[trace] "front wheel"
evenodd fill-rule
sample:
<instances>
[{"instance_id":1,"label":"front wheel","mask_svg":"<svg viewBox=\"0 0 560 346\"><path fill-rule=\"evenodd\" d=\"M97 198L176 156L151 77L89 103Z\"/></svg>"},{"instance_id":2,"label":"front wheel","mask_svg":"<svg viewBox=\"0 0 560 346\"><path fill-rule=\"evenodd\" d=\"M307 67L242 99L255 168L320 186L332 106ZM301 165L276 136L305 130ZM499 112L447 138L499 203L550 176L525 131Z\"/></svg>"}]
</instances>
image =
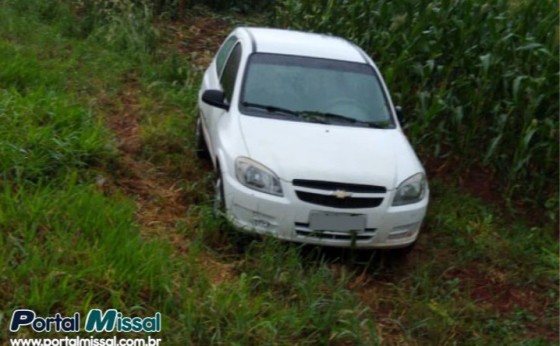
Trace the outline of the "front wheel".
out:
<instances>
[{"instance_id":1,"label":"front wheel","mask_svg":"<svg viewBox=\"0 0 560 346\"><path fill-rule=\"evenodd\" d=\"M390 250L390 253L391 257L397 260L403 260L407 258L408 256L413 250L417 242L418 241L414 241L413 243L404 247Z\"/></svg>"},{"instance_id":2,"label":"front wheel","mask_svg":"<svg viewBox=\"0 0 560 346\"><path fill-rule=\"evenodd\" d=\"M210 157L208 148L206 143L204 137L202 126L202 120L200 116L197 118L196 129L196 154L199 159L207 159Z\"/></svg>"},{"instance_id":3,"label":"front wheel","mask_svg":"<svg viewBox=\"0 0 560 346\"><path fill-rule=\"evenodd\" d=\"M213 213L216 218L222 218L225 214L225 201L223 183L222 175L218 165L216 175L214 182L214 194L213 209Z\"/></svg>"}]
</instances>

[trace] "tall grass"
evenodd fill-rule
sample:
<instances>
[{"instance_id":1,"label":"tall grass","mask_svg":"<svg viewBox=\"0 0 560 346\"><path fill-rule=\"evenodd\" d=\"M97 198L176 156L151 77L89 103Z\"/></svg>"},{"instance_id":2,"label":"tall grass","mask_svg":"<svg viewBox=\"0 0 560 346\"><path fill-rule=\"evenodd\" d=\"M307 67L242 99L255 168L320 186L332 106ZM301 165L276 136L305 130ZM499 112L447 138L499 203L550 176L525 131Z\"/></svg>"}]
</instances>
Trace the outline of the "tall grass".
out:
<instances>
[{"instance_id":1,"label":"tall grass","mask_svg":"<svg viewBox=\"0 0 560 346\"><path fill-rule=\"evenodd\" d=\"M548 201L551 210L558 210L558 86L559 82L558 37L558 2L545 0L519 1L504 0L486 1L467 0L463 1L440 0L432 1L390 1L284 0L278 2L275 13L275 22L278 26L336 34L348 38L364 48L378 64L392 92L395 103L405 106L407 132L426 156L433 156L459 164L460 169L479 169L482 165L491 168L501 182L508 197L531 201L542 206Z\"/></svg>"},{"instance_id":2,"label":"tall grass","mask_svg":"<svg viewBox=\"0 0 560 346\"><path fill-rule=\"evenodd\" d=\"M58 182L39 186L4 184L0 197L0 227L3 231L2 241L6 250L1 252L3 293L0 298L0 306L4 309L26 306L44 312L60 306L70 309L88 309L90 304L98 305L108 300L124 309L135 304L139 294L158 295L164 294L169 284L169 249L162 244L142 241L133 222L133 204L105 197L92 187L77 184L76 177L70 175L64 181L63 189ZM122 291L118 296L114 296L115 291Z\"/></svg>"},{"instance_id":3,"label":"tall grass","mask_svg":"<svg viewBox=\"0 0 560 346\"><path fill-rule=\"evenodd\" d=\"M153 13L148 1L144 0L135 1L135 0L97 0L93 1L79 1L75 4L77 13L80 13L80 17L82 21L81 28L82 32L92 35L116 50L142 56L142 53L148 53L154 51L158 34L152 25Z\"/></svg>"},{"instance_id":4,"label":"tall grass","mask_svg":"<svg viewBox=\"0 0 560 346\"><path fill-rule=\"evenodd\" d=\"M144 53L154 51L158 34L152 25L153 13L153 7L148 0L90 0L63 1L7 0L1 0L0 4L5 3L15 15L23 15L29 18L34 18L51 25L59 30L59 34L69 37L85 39L86 38L95 39L114 50L134 56L140 56Z\"/></svg>"},{"instance_id":5,"label":"tall grass","mask_svg":"<svg viewBox=\"0 0 560 346\"><path fill-rule=\"evenodd\" d=\"M12 89L0 90L0 119L3 125L0 129L0 171L3 177L31 181L50 179L65 172L69 172L93 164L100 164L102 160L109 158L110 154L105 145L106 138L100 124L93 120L91 113L80 106L73 105L56 93L39 88L22 95Z\"/></svg>"},{"instance_id":6,"label":"tall grass","mask_svg":"<svg viewBox=\"0 0 560 346\"><path fill-rule=\"evenodd\" d=\"M273 2L264 0L180 0L148 0L155 13L158 15L166 16L172 19L183 19L189 17L189 11L198 6L206 6L215 11L221 12L232 11L236 12L251 13L268 10L272 7Z\"/></svg>"}]
</instances>

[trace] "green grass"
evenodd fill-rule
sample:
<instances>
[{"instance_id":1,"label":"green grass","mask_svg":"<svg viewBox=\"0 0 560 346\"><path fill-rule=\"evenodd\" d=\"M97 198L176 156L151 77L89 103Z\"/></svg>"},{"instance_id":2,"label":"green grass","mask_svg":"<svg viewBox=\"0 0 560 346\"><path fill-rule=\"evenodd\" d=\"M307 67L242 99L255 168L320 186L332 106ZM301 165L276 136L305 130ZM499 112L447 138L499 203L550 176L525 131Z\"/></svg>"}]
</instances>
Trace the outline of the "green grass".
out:
<instances>
[{"instance_id":1,"label":"green grass","mask_svg":"<svg viewBox=\"0 0 560 346\"><path fill-rule=\"evenodd\" d=\"M168 288L170 272L168 266L170 253L164 244L143 241L139 236L138 229L132 218L134 207L130 202L117 197L107 198L90 186L76 183L74 177L56 184L29 187L19 185L16 192L13 185L5 184L1 199L1 227L7 233L4 246L9 250L3 253L2 277L7 291L11 293L3 295L1 305L7 310L24 304L39 311L48 311L57 307L69 312L69 308L85 310L93 303L99 301L117 305L121 308L137 304L135 297L142 293L152 296L164 294Z\"/></svg>"},{"instance_id":2,"label":"green grass","mask_svg":"<svg viewBox=\"0 0 560 346\"><path fill-rule=\"evenodd\" d=\"M531 227L501 210L438 181L431 182L433 200L418 247L407 261L398 261L386 253L325 249L244 236L211 217L212 174L209 165L196 160L193 146L196 97L201 77L187 58L167 46L157 45L158 27L137 27L150 22L149 13L130 9L131 17L121 18L123 11L101 20L98 14L32 0L0 2L0 134L0 344L15 336L6 328L14 308L35 309L39 315L85 313L92 308L116 308L127 314L148 316L158 311L163 314L163 330L159 335L167 345L202 344L297 344L301 345L440 344L550 344L558 341L558 242L546 228ZM115 116L126 114L137 117L139 151L126 154L118 150L119 138L105 125ZM143 178L126 164L128 159L151 169L142 173L161 182L152 189L178 189L177 201L168 201L165 193L140 196L124 181ZM174 215L172 202L189 208ZM149 210L157 216L147 222L140 217ZM17 336L32 335L27 329Z\"/></svg>"}]
</instances>

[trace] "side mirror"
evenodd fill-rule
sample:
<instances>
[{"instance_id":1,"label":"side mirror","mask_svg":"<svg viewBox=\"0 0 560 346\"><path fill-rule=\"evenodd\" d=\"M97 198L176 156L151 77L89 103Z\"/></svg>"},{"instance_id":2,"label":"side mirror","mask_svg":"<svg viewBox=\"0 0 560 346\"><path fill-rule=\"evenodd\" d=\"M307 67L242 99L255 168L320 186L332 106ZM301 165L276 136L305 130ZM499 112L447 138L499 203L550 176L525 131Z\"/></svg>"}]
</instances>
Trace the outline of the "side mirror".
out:
<instances>
[{"instance_id":1,"label":"side mirror","mask_svg":"<svg viewBox=\"0 0 560 346\"><path fill-rule=\"evenodd\" d=\"M230 109L229 108L229 105L225 103L224 98L224 92L219 90L206 90L202 95L202 101L212 106L226 110Z\"/></svg>"},{"instance_id":2,"label":"side mirror","mask_svg":"<svg viewBox=\"0 0 560 346\"><path fill-rule=\"evenodd\" d=\"M395 110L397 117L397 118L401 124L401 125L404 124L404 121L402 107L400 106L395 106Z\"/></svg>"}]
</instances>

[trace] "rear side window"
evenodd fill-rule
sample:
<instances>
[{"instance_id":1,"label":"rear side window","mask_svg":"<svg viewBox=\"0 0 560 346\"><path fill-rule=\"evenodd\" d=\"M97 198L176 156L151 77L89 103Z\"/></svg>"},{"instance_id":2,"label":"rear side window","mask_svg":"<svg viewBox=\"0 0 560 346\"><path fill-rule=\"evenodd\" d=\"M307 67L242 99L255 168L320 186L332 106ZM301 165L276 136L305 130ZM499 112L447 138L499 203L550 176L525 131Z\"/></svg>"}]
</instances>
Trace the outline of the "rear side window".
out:
<instances>
[{"instance_id":1,"label":"rear side window","mask_svg":"<svg viewBox=\"0 0 560 346\"><path fill-rule=\"evenodd\" d=\"M232 98L235 83L242 53L241 44L237 43L233 49L225 65L220 81L227 101L231 101L231 96Z\"/></svg>"},{"instance_id":2,"label":"rear side window","mask_svg":"<svg viewBox=\"0 0 560 346\"><path fill-rule=\"evenodd\" d=\"M226 60L233 46L237 39L235 36L232 36L226 40L222 46L217 54L216 61L216 66L218 77L221 77L223 68Z\"/></svg>"}]
</instances>

